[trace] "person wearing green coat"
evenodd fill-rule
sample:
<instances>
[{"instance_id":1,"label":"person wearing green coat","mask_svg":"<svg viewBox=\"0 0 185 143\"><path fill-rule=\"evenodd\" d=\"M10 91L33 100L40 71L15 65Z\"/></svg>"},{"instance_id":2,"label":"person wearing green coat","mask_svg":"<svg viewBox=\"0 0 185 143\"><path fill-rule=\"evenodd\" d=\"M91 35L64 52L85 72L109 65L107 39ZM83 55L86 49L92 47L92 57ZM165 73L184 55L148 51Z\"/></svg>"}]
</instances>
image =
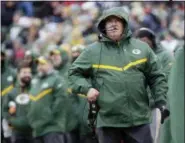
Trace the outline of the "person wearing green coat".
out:
<instances>
[{"instance_id":1,"label":"person wearing green coat","mask_svg":"<svg viewBox=\"0 0 185 143\"><path fill-rule=\"evenodd\" d=\"M4 107L4 118L8 121L8 125L12 128L13 132L13 134L12 139L13 143L31 143L33 142L32 137L32 131L30 125L29 127L27 116L26 116L28 111L29 97L28 92L30 88L30 84L32 76L30 67L29 66L26 62L23 61L19 66L18 69L18 84L13 89L5 98Z\"/></svg>"},{"instance_id":2,"label":"person wearing green coat","mask_svg":"<svg viewBox=\"0 0 185 143\"><path fill-rule=\"evenodd\" d=\"M159 44L157 42L155 33L151 29L143 27L138 30L137 30L135 34L136 38L138 38L142 41L147 43L151 48L157 56L159 58L159 62L160 62L162 66L162 70L165 75L168 81L169 72L170 74L170 69L171 69L174 57L173 56L169 51L164 48ZM149 92L151 109L152 107L153 109L152 114L153 114L153 118L151 126L152 138L153 136L154 143L155 143L159 142L160 130L160 111L157 110L159 109L153 108L154 105L154 101L153 99L150 91L148 87ZM168 119L165 124L162 126L164 126L170 122Z\"/></svg>"},{"instance_id":3,"label":"person wearing green coat","mask_svg":"<svg viewBox=\"0 0 185 143\"><path fill-rule=\"evenodd\" d=\"M32 133L34 138L34 142L37 143L41 142L42 143L65 143L65 140L64 133L74 126L73 123L69 123L67 120L66 116L70 115L69 105L67 104L66 103L68 99L66 84L65 80L54 70L51 61L46 57L41 56L37 60L38 68L37 66L38 71L38 75L32 79L31 84L31 88L29 92L30 101L29 110L27 115L29 123L33 131Z\"/></svg>"},{"instance_id":4,"label":"person wearing green coat","mask_svg":"<svg viewBox=\"0 0 185 143\"><path fill-rule=\"evenodd\" d=\"M151 109L149 105L149 98L146 89L148 84L152 92L155 103L155 107L160 109L162 118L161 119L161 123L163 123L165 118L169 115L169 111L165 108L166 104L167 82L165 76L161 70L161 66L156 56L149 46L145 43L132 37L132 35L129 29L128 20L128 14L124 11L122 7L116 7L105 10L99 20L97 26L100 33L99 41L89 45L75 61L69 70L69 86L74 94L82 94L87 95L88 102L95 102L99 107L97 118L96 131L99 143L118 143L122 140L129 143L152 143L152 139L150 130L151 116ZM87 81L88 78L92 79L92 83Z\"/></svg>"},{"instance_id":5,"label":"person wearing green coat","mask_svg":"<svg viewBox=\"0 0 185 143\"><path fill-rule=\"evenodd\" d=\"M161 130L162 136L160 140L160 143L184 143L184 46L185 48L184 43L181 43L178 45L178 49L176 49L175 56L175 60L171 70L171 72L169 76L169 89L168 93L169 107L171 112L170 119L169 117L170 121L169 124L165 125Z\"/></svg>"},{"instance_id":6,"label":"person wearing green coat","mask_svg":"<svg viewBox=\"0 0 185 143\"><path fill-rule=\"evenodd\" d=\"M80 142L81 143L96 143L98 142L96 138L94 137L93 132L89 125L88 124L89 105L87 98L87 96L83 95L77 95L72 93L72 95L76 100L76 108L75 108L77 112L78 118L78 126L77 131L79 136L77 141L76 139L76 143ZM77 46L73 46L71 50L72 52L72 63L76 60L83 51L85 47L84 45L75 45ZM89 79L88 79L89 81L91 80Z\"/></svg>"},{"instance_id":7,"label":"person wearing green coat","mask_svg":"<svg viewBox=\"0 0 185 143\"><path fill-rule=\"evenodd\" d=\"M150 29L144 27L142 28L141 28L137 31L136 32L135 36L144 42L146 42L151 48L157 56L162 65L162 70L165 74L168 79L168 77L170 72L170 68L171 69L174 57L173 56L169 51L162 47L162 45L157 42L155 32Z\"/></svg>"},{"instance_id":8,"label":"person wearing green coat","mask_svg":"<svg viewBox=\"0 0 185 143\"><path fill-rule=\"evenodd\" d=\"M69 59L67 53L63 50L61 50L57 48L54 48L49 51L50 58L55 69L62 78L65 78L66 83L67 81L67 74L70 64L68 60ZM71 96L69 93L68 98L68 102L64 103L67 105L67 104L72 107L71 108L70 116L67 116L68 120L69 121L75 123L73 128L67 132L65 133L66 143L74 143L78 142L79 137L78 135L78 131L77 126L78 128L77 111L77 103L78 101L75 96Z\"/></svg>"},{"instance_id":9,"label":"person wearing green coat","mask_svg":"<svg viewBox=\"0 0 185 143\"><path fill-rule=\"evenodd\" d=\"M1 104L2 102L1 107L1 113L5 112L3 110L3 109L5 97L6 97L8 93L10 93L13 89L16 82L16 71L11 67L10 66L6 57L6 54L4 49L1 49L1 57L0 55L1 59ZM6 119L3 119L3 114L1 114L1 121L2 129L1 127L2 131L1 133L2 137L2 140L7 143L10 143L11 129L8 127Z\"/></svg>"},{"instance_id":10,"label":"person wearing green coat","mask_svg":"<svg viewBox=\"0 0 185 143\"><path fill-rule=\"evenodd\" d=\"M67 73L70 65L69 60L69 58L66 51L56 48L53 49L49 51L51 52L49 52L53 66L54 66L55 70L57 70L62 77L66 79L67 79Z\"/></svg>"}]
</instances>

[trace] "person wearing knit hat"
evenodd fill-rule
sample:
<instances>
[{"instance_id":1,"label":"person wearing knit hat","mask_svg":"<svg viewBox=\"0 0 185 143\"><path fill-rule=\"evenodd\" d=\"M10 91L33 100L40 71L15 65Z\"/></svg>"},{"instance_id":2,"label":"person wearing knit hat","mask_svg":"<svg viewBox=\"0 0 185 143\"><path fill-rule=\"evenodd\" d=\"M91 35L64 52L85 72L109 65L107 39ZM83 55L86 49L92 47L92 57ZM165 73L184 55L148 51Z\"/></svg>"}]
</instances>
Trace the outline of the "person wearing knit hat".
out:
<instances>
[{"instance_id":1,"label":"person wearing knit hat","mask_svg":"<svg viewBox=\"0 0 185 143\"><path fill-rule=\"evenodd\" d=\"M69 68L70 64L69 62L69 58L66 51L63 50L58 48L55 48L51 50L50 49L49 54L50 58L55 69L55 70L59 71L59 73L62 77L67 78L67 72Z\"/></svg>"},{"instance_id":2,"label":"person wearing knit hat","mask_svg":"<svg viewBox=\"0 0 185 143\"><path fill-rule=\"evenodd\" d=\"M168 75L169 75L173 60L173 56L164 48L159 44L157 42L155 33L151 29L143 27L144 28L140 28L135 34L136 38L138 38L142 41L147 43L157 56L159 58L159 62L160 62L162 66L162 70L168 80ZM150 99L150 103L151 107L153 110L153 120L151 126L151 130L152 136L154 140L154 143L158 142L159 138L160 124L160 111L157 110L159 109L154 108L154 99L153 99L151 94L152 94L149 88L148 87L148 91ZM167 120L165 124L168 124L169 121Z\"/></svg>"},{"instance_id":3,"label":"person wearing knit hat","mask_svg":"<svg viewBox=\"0 0 185 143\"><path fill-rule=\"evenodd\" d=\"M85 48L85 46L83 45L75 45L77 46L73 46L72 49L72 62L74 62Z\"/></svg>"},{"instance_id":4,"label":"person wearing knit hat","mask_svg":"<svg viewBox=\"0 0 185 143\"><path fill-rule=\"evenodd\" d=\"M69 94L68 99L68 101L66 101L65 106L69 106L70 114L67 115L66 118L68 122L69 123L65 125L67 126L69 125L71 126L69 130L66 131L65 136L66 142L68 143L79 142L77 141L79 137L78 135L77 128L78 121L76 117L77 117L77 108L78 110L77 102L79 101L77 101L75 96L70 96ZM67 52L66 51L61 49L62 48L54 48L50 50L49 53L50 58L55 70L58 71L59 75L66 80L66 84L68 80L67 77L68 71L70 64Z\"/></svg>"},{"instance_id":5,"label":"person wearing knit hat","mask_svg":"<svg viewBox=\"0 0 185 143\"><path fill-rule=\"evenodd\" d=\"M35 142L50 143L65 143L65 134L69 129L73 127L73 125L69 125L67 117L71 110L69 110L70 108L68 104L67 105L68 101L67 87L65 79L60 76L57 71L55 71L53 67L52 62L49 58L45 56L41 56L36 60L37 64L37 68L38 72L37 76L34 77L31 82L31 88L29 92L30 98L30 102L29 106L28 115L27 113L29 123L33 131L32 133Z\"/></svg>"}]
</instances>

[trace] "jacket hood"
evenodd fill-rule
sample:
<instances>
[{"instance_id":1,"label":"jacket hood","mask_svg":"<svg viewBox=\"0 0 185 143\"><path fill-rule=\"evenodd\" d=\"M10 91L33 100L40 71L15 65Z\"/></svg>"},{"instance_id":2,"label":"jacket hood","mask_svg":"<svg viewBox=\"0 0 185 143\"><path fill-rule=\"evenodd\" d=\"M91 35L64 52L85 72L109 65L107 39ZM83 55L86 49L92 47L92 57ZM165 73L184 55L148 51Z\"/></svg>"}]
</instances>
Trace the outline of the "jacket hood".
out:
<instances>
[{"instance_id":1,"label":"jacket hood","mask_svg":"<svg viewBox=\"0 0 185 143\"><path fill-rule=\"evenodd\" d=\"M122 7L115 7L111 8L107 10L103 11L103 13L101 17L99 19L97 23L97 28L98 30L103 36L101 40L102 41L113 41L107 37L105 33L105 22L107 18L111 16L115 16L121 19L122 19L122 20L124 24L125 28L124 28L125 30L123 34L123 37L124 39L130 37L132 35L131 30L130 30L128 25L129 17L128 13L126 13Z\"/></svg>"}]
</instances>

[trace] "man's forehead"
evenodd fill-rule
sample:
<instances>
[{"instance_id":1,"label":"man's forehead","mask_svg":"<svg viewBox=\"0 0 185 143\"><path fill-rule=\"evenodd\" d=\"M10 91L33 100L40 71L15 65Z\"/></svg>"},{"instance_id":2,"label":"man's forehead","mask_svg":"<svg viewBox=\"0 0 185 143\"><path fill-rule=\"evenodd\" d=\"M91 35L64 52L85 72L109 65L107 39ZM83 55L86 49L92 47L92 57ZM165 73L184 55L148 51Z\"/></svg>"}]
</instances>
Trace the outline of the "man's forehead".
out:
<instances>
[{"instance_id":1,"label":"man's forehead","mask_svg":"<svg viewBox=\"0 0 185 143\"><path fill-rule=\"evenodd\" d=\"M120 17L115 15L111 15L109 16L104 20L106 21L113 20L111 19L116 19L121 21L123 19Z\"/></svg>"},{"instance_id":2,"label":"man's forehead","mask_svg":"<svg viewBox=\"0 0 185 143\"><path fill-rule=\"evenodd\" d=\"M29 67L24 67L26 68L21 68L20 72L26 72L24 71L28 72L31 72L31 68Z\"/></svg>"}]
</instances>

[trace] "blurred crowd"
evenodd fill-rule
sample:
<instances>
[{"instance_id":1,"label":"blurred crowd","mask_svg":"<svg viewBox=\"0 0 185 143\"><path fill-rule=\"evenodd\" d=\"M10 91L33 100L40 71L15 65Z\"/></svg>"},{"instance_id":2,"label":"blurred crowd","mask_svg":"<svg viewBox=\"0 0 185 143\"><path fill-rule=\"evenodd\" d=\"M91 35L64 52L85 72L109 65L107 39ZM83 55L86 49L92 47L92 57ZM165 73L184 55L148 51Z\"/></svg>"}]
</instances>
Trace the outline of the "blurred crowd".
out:
<instances>
[{"instance_id":1,"label":"blurred crowd","mask_svg":"<svg viewBox=\"0 0 185 143\"><path fill-rule=\"evenodd\" d=\"M159 40L163 46L172 52L178 43L184 36L184 2L126 2L122 1L114 2L102 2L98 1L94 2L85 1L81 2L70 1L72 2L56 1L52 2L46 1L32 1L21 2L15 1L5 1L1 3L1 45L5 50L12 65L16 67L18 64L24 57L26 51L30 50L35 53L45 55L50 49L58 47L66 50L71 58L71 48L77 45L86 45L98 40L96 25L97 20L103 9L105 9L116 6L123 6L130 15L130 27L133 33L140 27L147 27L155 31Z\"/></svg>"}]
</instances>

